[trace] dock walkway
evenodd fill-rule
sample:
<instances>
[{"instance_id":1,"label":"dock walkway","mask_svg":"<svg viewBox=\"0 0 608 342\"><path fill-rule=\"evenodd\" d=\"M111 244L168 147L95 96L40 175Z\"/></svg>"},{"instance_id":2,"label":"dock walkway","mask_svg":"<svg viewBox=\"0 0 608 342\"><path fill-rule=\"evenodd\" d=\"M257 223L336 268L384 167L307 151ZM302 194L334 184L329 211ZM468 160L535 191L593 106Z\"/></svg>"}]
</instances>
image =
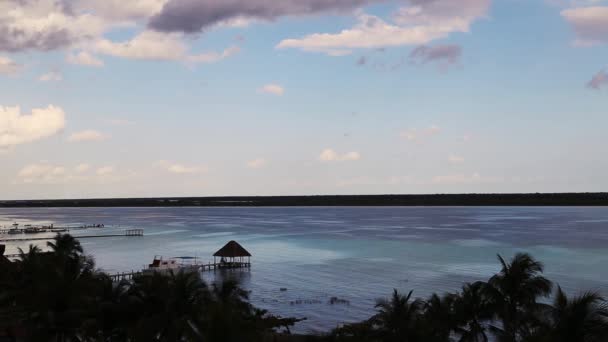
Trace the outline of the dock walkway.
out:
<instances>
[{"instance_id":1,"label":"dock walkway","mask_svg":"<svg viewBox=\"0 0 608 342\"><path fill-rule=\"evenodd\" d=\"M231 269L251 268L251 262L244 262L222 263L213 263L211 262L206 264L199 264L185 267L189 269L194 269L200 272L220 270ZM129 272L123 272L109 275L113 282L128 281L132 280L136 276L142 275L145 273L142 271L133 271Z\"/></svg>"},{"instance_id":2,"label":"dock walkway","mask_svg":"<svg viewBox=\"0 0 608 342\"><path fill-rule=\"evenodd\" d=\"M114 237L140 237L144 235L144 229L130 229L126 230L124 234L109 234L93 235L89 235L73 236L78 239L91 238ZM22 241L51 240L55 237L53 236L48 236L46 237L30 237L18 238L4 239L0 239L0 242L18 242Z\"/></svg>"},{"instance_id":3,"label":"dock walkway","mask_svg":"<svg viewBox=\"0 0 608 342\"><path fill-rule=\"evenodd\" d=\"M100 224L98 225L69 226L40 225L32 226L24 226L21 228L13 228L5 226L0 227L0 234L9 234L10 231L17 231L21 234L25 233L29 229L37 229L41 231L37 232L33 232L32 234L35 234L47 232L67 232L81 230L98 230L112 228L120 228L120 226L112 225L107 225Z\"/></svg>"}]
</instances>

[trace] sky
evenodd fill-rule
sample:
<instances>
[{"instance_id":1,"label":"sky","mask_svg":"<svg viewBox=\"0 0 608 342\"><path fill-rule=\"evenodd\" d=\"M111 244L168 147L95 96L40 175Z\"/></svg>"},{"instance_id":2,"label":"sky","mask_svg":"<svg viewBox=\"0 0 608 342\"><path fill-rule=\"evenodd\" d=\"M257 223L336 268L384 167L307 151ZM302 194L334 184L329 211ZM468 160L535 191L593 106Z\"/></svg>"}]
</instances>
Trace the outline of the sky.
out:
<instances>
[{"instance_id":1,"label":"sky","mask_svg":"<svg viewBox=\"0 0 608 342\"><path fill-rule=\"evenodd\" d=\"M436 193L587 192L608 191L608 0L69 0L0 0L0 199L31 199L176 196Z\"/></svg>"}]
</instances>

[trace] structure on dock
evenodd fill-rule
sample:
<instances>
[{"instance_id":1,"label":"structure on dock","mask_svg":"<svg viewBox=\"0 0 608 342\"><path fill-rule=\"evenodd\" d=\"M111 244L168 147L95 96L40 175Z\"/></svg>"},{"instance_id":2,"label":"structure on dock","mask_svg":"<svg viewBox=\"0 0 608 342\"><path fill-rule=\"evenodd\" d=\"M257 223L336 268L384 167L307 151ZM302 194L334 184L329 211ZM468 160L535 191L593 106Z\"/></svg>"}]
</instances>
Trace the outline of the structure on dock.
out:
<instances>
[{"instance_id":1,"label":"structure on dock","mask_svg":"<svg viewBox=\"0 0 608 342\"><path fill-rule=\"evenodd\" d=\"M235 241L230 241L223 247L214 254L214 261L207 263L198 263L195 257L178 257L164 260L159 256L155 256L154 260L147 268L140 271L135 271L119 273L110 275L112 282L129 281L138 276L154 273L169 274L183 271L186 272L194 272L215 271L219 269L233 269L250 268L251 264L250 260L251 254L243 247ZM183 263L184 260L189 260L191 259L195 260L194 263ZM220 258L219 262L216 258Z\"/></svg>"},{"instance_id":2,"label":"structure on dock","mask_svg":"<svg viewBox=\"0 0 608 342\"><path fill-rule=\"evenodd\" d=\"M125 231L125 236L143 236L144 234L144 230L142 229L130 229Z\"/></svg>"},{"instance_id":3,"label":"structure on dock","mask_svg":"<svg viewBox=\"0 0 608 342\"><path fill-rule=\"evenodd\" d=\"M237 242L233 240L231 240L223 247L214 254L214 263L217 264L216 258L219 257L220 259L220 268L223 265L227 266L227 268L236 267L250 266L250 260L251 254L243 247ZM248 259L245 261L245 257Z\"/></svg>"}]
</instances>

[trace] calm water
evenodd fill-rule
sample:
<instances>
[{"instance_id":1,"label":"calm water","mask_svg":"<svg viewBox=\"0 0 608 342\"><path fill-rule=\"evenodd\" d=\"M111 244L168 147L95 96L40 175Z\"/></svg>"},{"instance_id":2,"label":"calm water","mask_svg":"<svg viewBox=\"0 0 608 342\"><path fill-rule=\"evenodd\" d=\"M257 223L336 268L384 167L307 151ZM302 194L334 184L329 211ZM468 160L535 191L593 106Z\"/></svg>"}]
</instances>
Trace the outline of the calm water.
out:
<instances>
[{"instance_id":1,"label":"calm water","mask_svg":"<svg viewBox=\"0 0 608 342\"><path fill-rule=\"evenodd\" d=\"M367 318L372 313L375 299L386 296L395 288L405 291L412 289L417 296L459 289L464 281L484 280L498 270L497 252L509 257L518 251L527 251L545 263L547 276L571 293L582 288L596 290L608 297L608 208L571 208L551 207L489 208L453 207L301 208L98 208L0 209L0 226L16 221L25 224L49 223L75 225L97 223L121 226L103 231L121 233L127 228L145 228L144 238L114 238L82 239L86 251L95 257L99 266L109 272L137 270L149 263L155 254L167 257L195 255L206 260L228 240L237 240L254 255L252 270L224 275L239 278L245 287L250 289L253 303L277 314L309 318L298 326L298 331L329 330L339 323ZM350 304L328 304L331 297L347 300ZM8 246L8 253L14 252L22 244ZM91 234L95 231L84 231L73 234ZM203 276L212 281L213 272Z\"/></svg>"}]
</instances>

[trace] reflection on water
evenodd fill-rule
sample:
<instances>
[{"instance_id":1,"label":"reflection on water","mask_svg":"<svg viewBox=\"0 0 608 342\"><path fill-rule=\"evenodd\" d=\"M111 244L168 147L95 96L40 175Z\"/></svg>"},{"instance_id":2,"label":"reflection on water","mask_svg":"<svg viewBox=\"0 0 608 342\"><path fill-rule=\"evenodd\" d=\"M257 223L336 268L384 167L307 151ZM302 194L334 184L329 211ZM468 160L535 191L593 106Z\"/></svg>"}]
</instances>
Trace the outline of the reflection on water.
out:
<instances>
[{"instance_id":1,"label":"reflection on water","mask_svg":"<svg viewBox=\"0 0 608 342\"><path fill-rule=\"evenodd\" d=\"M203 274L208 282L223 277L237 278L251 293L251 299L257 305L278 314L309 318L295 330L329 330L340 322L359 320L372 314L375 299L387 295L395 288L405 291L412 289L419 296L459 289L464 281L483 280L498 270L497 253L509 256L518 251L528 251L545 263L547 275L567 290L592 289L608 294L608 208L432 208L410 207L354 208L228 208L76 208L0 209L0 226L12 223L70 225L101 223L113 226L104 229L104 233L119 233L129 228L145 228L145 236L141 238L113 237L81 240L85 250L96 258L98 265L109 272L137 270L150 262L155 254L167 257L190 255L209 262L213 253L229 240L236 239L253 254L251 270L236 270ZM10 244L6 253L15 253L18 247L27 248L27 242ZM78 231L75 235L93 234L98 231Z\"/></svg>"}]
</instances>

